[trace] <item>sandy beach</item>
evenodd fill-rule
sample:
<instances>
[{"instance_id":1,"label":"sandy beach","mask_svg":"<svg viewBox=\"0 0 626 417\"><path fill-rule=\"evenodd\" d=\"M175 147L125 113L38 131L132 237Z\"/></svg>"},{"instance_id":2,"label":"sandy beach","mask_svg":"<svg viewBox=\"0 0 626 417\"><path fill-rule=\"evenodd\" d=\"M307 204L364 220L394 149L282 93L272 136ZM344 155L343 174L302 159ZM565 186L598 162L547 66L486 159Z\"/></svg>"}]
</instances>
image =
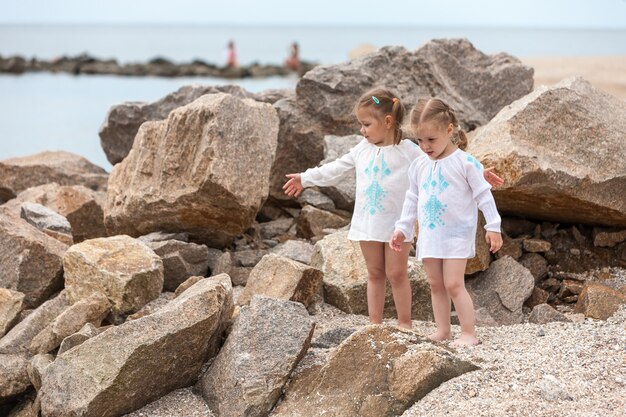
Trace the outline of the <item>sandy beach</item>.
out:
<instances>
[{"instance_id":1,"label":"sandy beach","mask_svg":"<svg viewBox=\"0 0 626 417\"><path fill-rule=\"evenodd\" d=\"M626 56L586 56L538 57L521 57L521 61L535 69L535 88L541 85L553 85L561 80L570 76L581 76L591 82L594 86L620 98L626 99Z\"/></svg>"}]
</instances>

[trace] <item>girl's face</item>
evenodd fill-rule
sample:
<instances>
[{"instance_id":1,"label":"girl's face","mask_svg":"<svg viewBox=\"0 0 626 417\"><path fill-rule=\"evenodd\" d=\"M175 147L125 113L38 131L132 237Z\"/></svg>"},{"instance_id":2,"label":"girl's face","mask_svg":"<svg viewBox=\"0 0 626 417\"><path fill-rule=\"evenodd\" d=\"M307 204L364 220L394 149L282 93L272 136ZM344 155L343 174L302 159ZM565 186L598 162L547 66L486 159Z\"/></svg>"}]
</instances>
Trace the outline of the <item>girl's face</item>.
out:
<instances>
[{"instance_id":1,"label":"girl's face","mask_svg":"<svg viewBox=\"0 0 626 417\"><path fill-rule=\"evenodd\" d=\"M453 128L452 124L448 124L447 127L443 127L439 124L435 122L425 122L419 124L416 129L417 141L420 148L424 152L433 160L440 159L452 153L457 148L452 141Z\"/></svg>"},{"instance_id":2,"label":"girl's face","mask_svg":"<svg viewBox=\"0 0 626 417\"><path fill-rule=\"evenodd\" d=\"M361 125L360 133L367 139L369 143L381 146L393 144L392 116L388 115L383 117L375 111L369 107L366 107L357 109L356 114L357 118Z\"/></svg>"}]
</instances>

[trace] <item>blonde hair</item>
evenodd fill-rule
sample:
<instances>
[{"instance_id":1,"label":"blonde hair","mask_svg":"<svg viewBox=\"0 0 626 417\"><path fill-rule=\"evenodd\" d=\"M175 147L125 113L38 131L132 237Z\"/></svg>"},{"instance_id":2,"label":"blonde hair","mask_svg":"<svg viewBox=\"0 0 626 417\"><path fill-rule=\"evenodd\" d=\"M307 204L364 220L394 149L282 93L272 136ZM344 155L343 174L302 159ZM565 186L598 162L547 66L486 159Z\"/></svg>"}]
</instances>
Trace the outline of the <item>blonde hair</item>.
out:
<instances>
[{"instance_id":1,"label":"blonde hair","mask_svg":"<svg viewBox=\"0 0 626 417\"><path fill-rule=\"evenodd\" d=\"M399 144L403 137L402 126L405 114L405 108L401 101L391 92L389 90L382 88L374 88L361 96L355 106L355 112L359 109L367 107L372 107L376 113L383 118L388 115L392 117L394 133L394 144Z\"/></svg>"},{"instance_id":2,"label":"blonde hair","mask_svg":"<svg viewBox=\"0 0 626 417\"><path fill-rule=\"evenodd\" d=\"M467 148L468 141L465 133L460 126L454 110L442 100L436 97L434 98L420 98L413 108L410 115L410 128L414 133L420 124L427 122L436 122L441 128L446 128L452 123L453 129L453 135L452 140L462 151Z\"/></svg>"}]
</instances>

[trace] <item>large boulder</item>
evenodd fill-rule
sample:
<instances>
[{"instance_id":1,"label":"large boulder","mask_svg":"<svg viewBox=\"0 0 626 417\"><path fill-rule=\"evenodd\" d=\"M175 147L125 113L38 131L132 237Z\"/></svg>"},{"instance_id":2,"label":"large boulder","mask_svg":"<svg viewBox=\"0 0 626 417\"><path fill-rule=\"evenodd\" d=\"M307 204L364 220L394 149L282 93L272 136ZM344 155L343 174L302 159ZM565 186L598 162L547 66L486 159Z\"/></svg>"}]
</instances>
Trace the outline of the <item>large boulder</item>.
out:
<instances>
[{"instance_id":1,"label":"large boulder","mask_svg":"<svg viewBox=\"0 0 626 417\"><path fill-rule=\"evenodd\" d=\"M66 309L67 309L69 304L66 297L65 290L55 297L45 302L33 311L25 318L12 328L5 336L0 339L0 354L11 353L28 352L32 339L38 334Z\"/></svg>"},{"instance_id":2,"label":"large boulder","mask_svg":"<svg viewBox=\"0 0 626 417\"><path fill-rule=\"evenodd\" d=\"M113 315L121 316L135 312L152 300L158 297L163 288L163 261L147 245L128 236L122 235L106 238L91 239L73 246L67 251L63 259L65 274L65 286L68 298L71 303L75 303L98 292L105 294L111 302Z\"/></svg>"},{"instance_id":3,"label":"large boulder","mask_svg":"<svg viewBox=\"0 0 626 417\"><path fill-rule=\"evenodd\" d=\"M327 187L321 187L324 193L328 195L333 201L336 207L343 210L352 211L354 208L356 193L356 175L346 175L339 184ZM364 138L359 135L337 136L331 135L324 136L324 159L319 163L322 165L333 161L346 154Z\"/></svg>"},{"instance_id":4,"label":"large boulder","mask_svg":"<svg viewBox=\"0 0 626 417\"><path fill-rule=\"evenodd\" d=\"M292 379L285 393L284 399L271 414L276 417L289 416L369 416L384 417L399 416L414 403L446 381L468 372L478 369L475 365L457 358L447 350L410 332L386 325L366 326L355 332L330 354L326 363L319 367L300 373L297 378Z\"/></svg>"},{"instance_id":5,"label":"large boulder","mask_svg":"<svg viewBox=\"0 0 626 417\"><path fill-rule=\"evenodd\" d=\"M47 151L29 156L7 159L0 161L0 196L0 203L14 197L21 192L29 188L44 184L55 182L61 185L82 185L93 190L106 190L108 175L104 169L93 164L83 157L65 151Z\"/></svg>"},{"instance_id":6,"label":"large boulder","mask_svg":"<svg viewBox=\"0 0 626 417\"><path fill-rule=\"evenodd\" d=\"M194 383L204 362L216 353L214 340L223 328L224 320L232 314L232 290L227 276L223 275L214 279L205 279L197 283L166 306L154 314L113 327L69 350L57 356L56 360L46 368L42 377L42 385L39 392L43 416L89 415L102 417L117 416L133 411L171 391Z\"/></svg>"},{"instance_id":7,"label":"large boulder","mask_svg":"<svg viewBox=\"0 0 626 417\"><path fill-rule=\"evenodd\" d=\"M66 245L42 232L6 208L0 207L0 267L0 287L22 292L25 296L24 303L25 308L34 308L50 297L55 292L61 289L63 285L63 273L62 258L67 249Z\"/></svg>"},{"instance_id":8,"label":"large boulder","mask_svg":"<svg viewBox=\"0 0 626 417\"><path fill-rule=\"evenodd\" d=\"M272 171L271 193L274 198L284 198L281 188L285 181L285 173L300 172L319 163L323 158L323 137L328 134L343 136L356 133L360 127L352 111L359 96L374 86L386 86L393 89L408 109L421 97L438 96L455 108L463 127L469 130L487 123L500 109L533 90L533 70L510 55L503 53L488 56L476 49L467 39L439 39L428 42L415 51L409 51L402 47L384 47L377 51L341 64L330 66L319 66L308 72L301 78L296 87L296 97L278 101L274 104L282 120L276 158Z\"/></svg>"},{"instance_id":9,"label":"large boulder","mask_svg":"<svg viewBox=\"0 0 626 417\"><path fill-rule=\"evenodd\" d=\"M505 108L487 125L480 129L470 143L469 151L486 166L494 166L505 183L493 191L499 212L558 222L594 224L626 227L626 174L624 136L626 129L626 102L597 90L582 78L569 78L552 87L542 87Z\"/></svg>"},{"instance_id":10,"label":"large boulder","mask_svg":"<svg viewBox=\"0 0 626 417\"><path fill-rule=\"evenodd\" d=\"M579 296L575 309L575 312L584 314L585 316L600 320L605 320L612 316L622 305L626 305L626 291L621 292L614 289L607 285L597 282L587 282Z\"/></svg>"},{"instance_id":11,"label":"large boulder","mask_svg":"<svg viewBox=\"0 0 626 417\"><path fill-rule=\"evenodd\" d=\"M2 338L16 323L19 320L20 314L23 308L24 294L20 292L11 290L10 289L0 288L0 338Z\"/></svg>"},{"instance_id":12,"label":"large boulder","mask_svg":"<svg viewBox=\"0 0 626 417\"><path fill-rule=\"evenodd\" d=\"M220 93L203 96L192 103L172 111L166 120L143 123L128 157L114 168L109 181L108 198L105 213L105 225L112 234L124 234L138 236L157 231L189 232L190 237L215 247L224 246L250 226L268 194L270 167L274 157L279 120L271 105Z\"/></svg>"},{"instance_id":13,"label":"large boulder","mask_svg":"<svg viewBox=\"0 0 626 417\"><path fill-rule=\"evenodd\" d=\"M259 295L299 302L307 307L313 302L322 282L323 275L320 270L275 254L268 254L257 264L251 272L244 291L238 300L238 304L248 304L254 295Z\"/></svg>"},{"instance_id":14,"label":"large boulder","mask_svg":"<svg viewBox=\"0 0 626 417\"><path fill-rule=\"evenodd\" d=\"M15 354L0 354L0 404L5 400L10 399L26 391L31 384L27 371L29 360L29 355L22 353Z\"/></svg>"},{"instance_id":15,"label":"large boulder","mask_svg":"<svg viewBox=\"0 0 626 417\"><path fill-rule=\"evenodd\" d=\"M248 307L243 307L224 346L200 381L201 392L214 414L221 417L256 416L267 416L281 394L284 386L292 371L306 352L309 346L315 324L301 304L272 298L255 296Z\"/></svg>"},{"instance_id":16,"label":"large boulder","mask_svg":"<svg viewBox=\"0 0 626 417\"><path fill-rule=\"evenodd\" d=\"M475 309L483 308L488 315L499 325L507 325L523 323L524 319L522 308L525 301L531 296L535 281L532 273L509 256L505 256L493 262L487 270L478 274L476 278L467 281L466 286L474 304Z\"/></svg>"},{"instance_id":17,"label":"large boulder","mask_svg":"<svg viewBox=\"0 0 626 417\"><path fill-rule=\"evenodd\" d=\"M104 224L104 215L103 208L106 201L106 193L101 191L95 191L81 185L62 186L56 183L51 183L27 189L4 205L19 214L23 202L37 203L43 205L65 217L71 225L74 242L78 243L88 239L107 236Z\"/></svg>"},{"instance_id":18,"label":"large boulder","mask_svg":"<svg viewBox=\"0 0 626 417\"><path fill-rule=\"evenodd\" d=\"M218 86L212 86L195 84L182 87L176 91L152 103L144 102L126 102L112 106L109 110L99 131L101 145L110 163L114 165L120 162L127 156L131 149L140 125L147 121L156 121L166 119L171 111L177 108L188 104L205 94L228 93L241 98L247 98L252 95L240 87L232 85Z\"/></svg>"},{"instance_id":19,"label":"large boulder","mask_svg":"<svg viewBox=\"0 0 626 417\"><path fill-rule=\"evenodd\" d=\"M347 239L347 232L338 232L327 236L323 239L316 243L311 260L311 266L320 270L324 273L323 282L324 301L347 313L367 315L367 286L368 276L366 264L358 243ZM432 320L432 307L429 284L421 264L414 259L410 259L408 267L409 281L412 291L412 318L416 320ZM393 317L397 315L394 304L390 285L387 281L384 317Z\"/></svg>"}]
</instances>

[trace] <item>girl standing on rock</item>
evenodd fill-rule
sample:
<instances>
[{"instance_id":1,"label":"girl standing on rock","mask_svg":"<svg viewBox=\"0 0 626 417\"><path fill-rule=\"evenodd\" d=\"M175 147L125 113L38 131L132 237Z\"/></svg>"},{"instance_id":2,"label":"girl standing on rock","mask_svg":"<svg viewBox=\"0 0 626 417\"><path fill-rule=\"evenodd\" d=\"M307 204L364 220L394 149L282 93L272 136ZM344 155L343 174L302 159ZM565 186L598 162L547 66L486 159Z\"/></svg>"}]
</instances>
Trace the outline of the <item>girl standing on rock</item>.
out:
<instances>
[{"instance_id":1,"label":"girl standing on rock","mask_svg":"<svg viewBox=\"0 0 626 417\"><path fill-rule=\"evenodd\" d=\"M339 183L346 174L356 172L356 195L354 211L348 236L350 240L359 241L368 271L367 297L370 322L374 324L381 323L384 309L386 278L390 281L400 327L411 328L411 290L408 279L407 265L412 236L399 243L397 251L391 250L386 244L392 235L395 223L400 216L405 193L409 185L407 173L410 165L416 158L425 156L411 140L402 140L401 126L405 113L404 105L389 90L378 88L366 93L359 99L355 107L356 116L361 125L360 133L365 138L341 158L319 167L309 169L303 173L286 175L289 179L283 187L287 195L297 197L307 186L331 186ZM501 179L487 171L490 179L497 184Z\"/></svg>"},{"instance_id":2,"label":"girl standing on rock","mask_svg":"<svg viewBox=\"0 0 626 417\"><path fill-rule=\"evenodd\" d=\"M419 146L427 156L414 160L408 170L410 186L406 193L401 217L396 223L394 232L388 245L399 254L403 253L406 240L412 239L415 222L419 220L417 258L422 261L431 289L431 295L436 327L436 332L429 336L433 340L443 341L450 338L450 299L454 304L461 326L461 336L453 343L458 346L474 345L480 343L476 337L473 303L464 283L464 275L467 259L475 257L475 241L477 222L477 207L482 211L486 219L486 240L494 254L502 245L500 226L501 220L490 190L492 186L485 180L483 166L464 150L468 140L460 127L454 111L439 98L420 99L412 111L410 119L411 129L415 132Z\"/></svg>"}]
</instances>

